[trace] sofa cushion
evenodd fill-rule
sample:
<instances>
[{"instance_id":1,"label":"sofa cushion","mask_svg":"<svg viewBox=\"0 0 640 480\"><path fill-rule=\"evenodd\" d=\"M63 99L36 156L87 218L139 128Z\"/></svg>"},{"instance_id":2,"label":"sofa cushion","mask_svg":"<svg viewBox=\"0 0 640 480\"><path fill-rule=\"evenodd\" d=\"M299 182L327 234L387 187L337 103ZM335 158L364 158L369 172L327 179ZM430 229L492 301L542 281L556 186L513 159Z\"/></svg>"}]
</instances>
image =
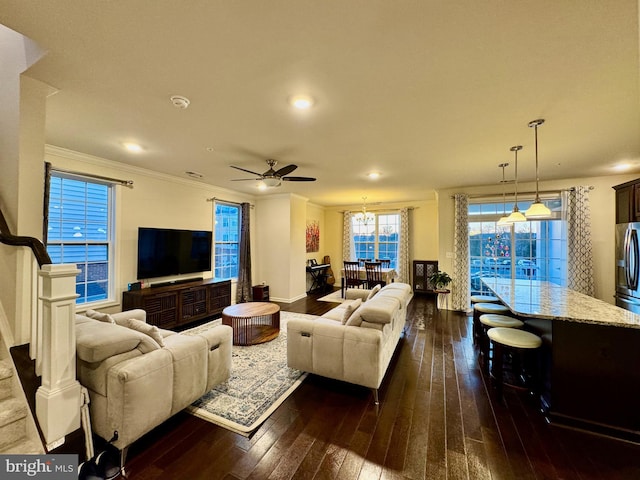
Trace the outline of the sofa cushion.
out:
<instances>
[{"instance_id":1,"label":"sofa cushion","mask_svg":"<svg viewBox=\"0 0 640 480\"><path fill-rule=\"evenodd\" d=\"M85 316L92 319L107 323L111 323L112 324L116 323L114 319L108 314L95 311L95 310L90 309L85 312Z\"/></svg>"},{"instance_id":2,"label":"sofa cushion","mask_svg":"<svg viewBox=\"0 0 640 480\"><path fill-rule=\"evenodd\" d=\"M383 297L379 295L375 298L365 303L359 310L360 315L363 321L374 323L390 323L393 316L400 307L401 305L399 299L392 297Z\"/></svg>"},{"instance_id":3,"label":"sofa cushion","mask_svg":"<svg viewBox=\"0 0 640 480\"><path fill-rule=\"evenodd\" d=\"M157 327L153 325L147 324L148 323L132 318L131 318L118 321L118 325L137 331L149 336L152 339L161 347L164 347L164 343L163 336Z\"/></svg>"},{"instance_id":4,"label":"sofa cushion","mask_svg":"<svg viewBox=\"0 0 640 480\"><path fill-rule=\"evenodd\" d=\"M380 284L376 284L370 291L368 297L367 295L366 301L368 301L372 299L381 289L382 288Z\"/></svg>"},{"instance_id":5,"label":"sofa cushion","mask_svg":"<svg viewBox=\"0 0 640 480\"><path fill-rule=\"evenodd\" d=\"M360 326L362 327L360 328L369 328L378 330L383 331L386 329L388 331L390 327L390 324L376 323L369 322L365 321L362 321Z\"/></svg>"},{"instance_id":6,"label":"sofa cushion","mask_svg":"<svg viewBox=\"0 0 640 480\"><path fill-rule=\"evenodd\" d=\"M353 288L346 288L344 296L346 300L350 300L361 299L363 302L366 301L371 291L367 289Z\"/></svg>"},{"instance_id":7,"label":"sofa cushion","mask_svg":"<svg viewBox=\"0 0 640 480\"><path fill-rule=\"evenodd\" d=\"M137 348L142 353L146 353L160 348L158 344L148 336L114 324L106 324L102 322L87 322L76 325L77 354L80 359L87 362L100 362L111 356L127 352Z\"/></svg>"},{"instance_id":8,"label":"sofa cushion","mask_svg":"<svg viewBox=\"0 0 640 480\"><path fill-rule=\"evenodd\" d=\"M341 324L346 324L349 319L354 313L361 305L362 304L362 300L361 299L357 299L352 301L346 306L344 310L344 313Z\"/></svg>"},{"instance_id":9,"label":"sofa cushion","mask_svg":"<svg viewBox=\"0 0 640 480\"><path fill-rule=\"evenodd\" d=\"M399 293L404 296L408 296L411 295L412 289L410 285L405 283L399 282L393 282L386 285L382 289L383 292L395 292L396 296Z\"/></svg>"},{"instance_id":10,"label":"sofa cushion","mask_svg":"<svg viewBox=\"0 0 640 480\"><path fill-rule=\"evenodd\" d=\"M322 317L329 319L334 320L341 323L343 322L344 316L346 311L355 300L346 300L334 308L323 314Z\"/></svg>"},{"instance_id":11,"label":"sofa cushion","mask_svg":"<svg viewBox=\"0 0 640 480\"><path fill-rule=\"evenodd\" d=\"M362 308L358 308L349 318L345 324L347 326L349 326L360 327L362 322L362 318L360 314Z\"/></svg>"}]
</instances>

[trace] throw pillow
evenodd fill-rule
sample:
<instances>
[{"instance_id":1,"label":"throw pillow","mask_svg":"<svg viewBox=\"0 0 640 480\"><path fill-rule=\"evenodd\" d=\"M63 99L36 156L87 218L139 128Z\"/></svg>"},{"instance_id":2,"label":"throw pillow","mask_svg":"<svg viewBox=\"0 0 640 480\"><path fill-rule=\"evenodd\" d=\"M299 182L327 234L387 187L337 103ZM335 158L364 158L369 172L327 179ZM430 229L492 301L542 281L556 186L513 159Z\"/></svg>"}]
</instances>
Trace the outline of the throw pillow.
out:
<instances>
[{"instance_id":1,"label":"throw pillow","mask_svg":"<svg viewBox=\"0 0 640 480\"><path fill-rule=\"evenodd\" d=\"M123 320L119 323L120 325L145 334L155 341L160 347L164 347L164 343L163 338L159 330L156 326L148 324L140 320L131 318Z\"/></svg>"},{"instance_id":2,"label":"throw pillow","mask_svg":"<svg viewBox=\"0 0 640 480\"><path fill-rule=\"evenodd\" d=\"M368 300L367 301L371 299L381 290L381 286L380 284L376 284L372 290L371 288L371 290L366 300Z\"/></svg>"},{"instance_id":3,"label":"throw pillow","mask_svg":"<svg viewBox=\"0 0 640 480\"><path fill-rule=\"evenodd\" d=\"M352 301L346 306L342 321L342 324L346 324L349 319L360 306L362 304L362 300L361 299L357 299Z\"/></svg>"},{"instance_id":4,"label":"throw pillow","mask_svg":"<svg viewBox=\"0 0 640 480\"><path fill-rule=\"evenodd\" d=\"M114 319L109 314L105 313L101 313L91 309L90 309L85 312L85 316L102 322L115 324L116 323Z\"/></svg>"},{"instance_id":5,"label":"throw pillow","mask_svg":"<svg viewBox=\"0 0 640 480\"><path fill-rule=\"evenodd\" d=\"M345 326L349 326L360 327L362 323L362 319L361 314L362 308L359 308L351 315L345 324Z\"/></svg>"}]
</instances>

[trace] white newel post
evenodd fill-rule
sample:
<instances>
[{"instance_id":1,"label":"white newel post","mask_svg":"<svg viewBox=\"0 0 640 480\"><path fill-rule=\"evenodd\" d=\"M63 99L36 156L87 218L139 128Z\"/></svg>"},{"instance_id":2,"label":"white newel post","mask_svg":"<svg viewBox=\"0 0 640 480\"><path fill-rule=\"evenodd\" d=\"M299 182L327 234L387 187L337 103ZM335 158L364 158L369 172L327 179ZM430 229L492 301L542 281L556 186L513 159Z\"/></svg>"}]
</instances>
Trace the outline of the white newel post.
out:
<instances>
[{"instance_id":1,"label":"white newel post","mask_svg":"<svg viewBox=\"0 0 640 480\"><path fill-rule=\"evenodd\" d=\"M42 369L41 384L36 393L36 414L47 444L54 442L80 427L81 387L76 377L75 298L76 300L75 283L76 277L79 272L75 264L48 264L41 267L39 274L42 279L43 324L42 333Z\"/></svg>"}]
</instances>

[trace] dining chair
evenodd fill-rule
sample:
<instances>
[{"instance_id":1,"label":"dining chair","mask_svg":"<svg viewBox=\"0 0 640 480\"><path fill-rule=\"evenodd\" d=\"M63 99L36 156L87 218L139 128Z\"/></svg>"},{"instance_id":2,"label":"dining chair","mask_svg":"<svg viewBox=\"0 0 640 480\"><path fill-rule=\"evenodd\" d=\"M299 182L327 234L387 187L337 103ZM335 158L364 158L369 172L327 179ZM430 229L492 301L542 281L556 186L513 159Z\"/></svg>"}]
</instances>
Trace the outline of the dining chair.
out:
<instances>
[{"instance_id":1,"label":"dining chair","mask_svg":"<svg viewBox=\"0 0 640 480\"><path fill-rule=\"evenodd\" d=\"M344 281L344 287L346 288L353 287L358 288L366 286L366 280L360 279L359 262L357 261L344 261L344 269L343 267L344 275L343 277Z\"/></svg>"},{"instance_id":2,"label":"dining chair","mask_svg":"<svg viewBox=\"0 0 640 480\"><path fill-rule=\"evenodd\" d=\"M364 267L366 262L370 262L373 260L369 258L359 258L358 261L360 267Z\"/></svg>"},{"instance_id":3,"label":"dining chair","mask_svg":"<svg viewBox=\"0 0 640 480\"><path fill-rule=\"evenodd\" d=\"M370 289L377 285L385 286L386 284L382 270L382 266L381 262L365 262L365 268L367 283L367 288Z\"/></svg>"},{"instance_id":4,"label":"dining chair","mask_svg":"<svg viewBox=\"0 0 640 480\"><path fill-rule=\"evenodd\" d=\"M380 263L382 264L382 268L390 268L391 266L391 260L389 259L376 259L375 261Z\"/></svg>"}]
</instances>

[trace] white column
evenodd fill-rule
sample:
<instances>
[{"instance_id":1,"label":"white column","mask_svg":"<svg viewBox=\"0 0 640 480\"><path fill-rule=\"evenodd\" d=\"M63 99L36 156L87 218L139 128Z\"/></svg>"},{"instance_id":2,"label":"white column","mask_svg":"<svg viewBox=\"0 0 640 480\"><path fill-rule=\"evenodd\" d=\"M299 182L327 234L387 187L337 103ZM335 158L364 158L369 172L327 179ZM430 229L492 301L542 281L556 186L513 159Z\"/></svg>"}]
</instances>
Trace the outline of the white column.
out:
<instances>
[{"instance_id":1,"label":"white column","mask_svg":"<svg viewBox=\"0 0 640 480\"><path fill-rule=\"evenodd\" d=\"M75 300L77 296L75 292L75 280L79 271L75 265L65 264L44 265L38 274L42 277L43 324L42 333L42 382L36 393L36 415L48 445L80 427L81 388L76 375Z\"/></svg>"}]
</instances>

